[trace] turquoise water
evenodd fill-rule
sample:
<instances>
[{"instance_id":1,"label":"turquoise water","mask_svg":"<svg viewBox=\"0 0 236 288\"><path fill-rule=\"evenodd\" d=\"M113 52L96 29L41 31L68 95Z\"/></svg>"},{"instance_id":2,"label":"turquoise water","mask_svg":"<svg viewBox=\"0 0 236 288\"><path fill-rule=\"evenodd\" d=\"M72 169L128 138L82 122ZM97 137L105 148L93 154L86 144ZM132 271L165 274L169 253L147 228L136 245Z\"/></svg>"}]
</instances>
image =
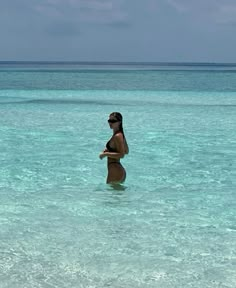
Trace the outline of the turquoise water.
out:
<instances>
[{"instance_id":1,"label":"turquoise water","mask_svg":"<svg viewBox=\"0 0 236 288\"><path fill-rule=\"evenodd\" d=\"M138 66L98 66L50 64L12 65L0 64L0 176L0 278L1 288L102 287L153 287L168 288L191 287L198 288L236 288L236 133L236 67L220 66L156 67ZM111 111L120 111L124 118L124 129L131 153L121 161L128 172L125 184L117 190L106 185L106 161L97 157L112 133L106 122Z\"/></svg>"}]
</instances>

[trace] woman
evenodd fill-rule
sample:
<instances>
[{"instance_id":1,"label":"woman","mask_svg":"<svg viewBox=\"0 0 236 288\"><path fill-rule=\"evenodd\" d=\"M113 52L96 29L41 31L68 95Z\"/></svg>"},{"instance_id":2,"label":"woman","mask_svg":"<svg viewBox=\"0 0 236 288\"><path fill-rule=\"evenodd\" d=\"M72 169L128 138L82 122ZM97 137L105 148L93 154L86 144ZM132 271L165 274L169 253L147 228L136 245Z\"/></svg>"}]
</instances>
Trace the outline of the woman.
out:
<instances>
[{"instance_id":1,"label":"woman","mask_svg":"<svg viewBox=\"0 0 236 288\"><path fill-rule=\"evenodd\" d=\"M121 183L125 181L126 176L126 172L119 160L124 157L129 151L128 145L123 131L122 120L122 115L118 112L114 112L110 114L108 121L111 129L113 129L113 135L109 141L107 142L105 150L99 155L100 159L107 157L107 164L108 170L107 183Z\"/></svg>"}]
</instances>

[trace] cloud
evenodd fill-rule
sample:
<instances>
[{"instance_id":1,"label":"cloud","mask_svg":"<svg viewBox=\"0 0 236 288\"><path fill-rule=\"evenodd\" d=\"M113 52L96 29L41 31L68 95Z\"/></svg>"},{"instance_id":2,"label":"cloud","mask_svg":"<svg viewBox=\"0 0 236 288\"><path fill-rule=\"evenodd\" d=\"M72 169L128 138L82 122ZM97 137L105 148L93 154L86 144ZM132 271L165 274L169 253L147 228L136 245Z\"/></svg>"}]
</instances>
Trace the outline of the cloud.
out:
<instances>
[{"instance_id":1,"label":"cloud","mask_svg":"<svg viewBox=\"0 0 236 288\"><path fill-rule=\"evenodd\" d=\"M107 25L111 24L122 23L127 24L127 16L124 10L121 9L122 1L120 0L76 0L44 0L34 6L35 11L43 17L52 17L52 21L57 20L63 19L63 21L70 21L75 23L90 24L103 24Z\"/></svg>"},{"instance_id":2,"label":"cloud","mask_svg":"<svg viewBox=\"0 0 236 288\"><path fill-rule=\"evenodd\" d=\"M178 12L180 13L184 13L188 11L189 10L189 6L188 3L182 3L182 1L174 0L167 0L167 3Z\"/></svg>"},{"instance_id":3,"label":"cloud","mask_svg":"<svg viewBox=\"0 0 236 288\"><path fill-rule=\"evenodd\" d=\"M218 0L204 0L206 1L201 0L197 1L193 0L166 0L169 5L177 11L181 13L204 12L209 12L209 11L217 9L218 6L221 5L222 1ZM227 1L232 1L230 0L224 0Z\"/></svg>"},{"instance_id":4,"label":"cloud","mask_svg":"<svg viewBox=\"0 0 236 288\"><path fill-rule=\"evenodd\" d=\"M216 16L216 20L221 24L236 24L236 4L232 5L222 5L220 8L219 6L219 10Z\"/></svg>"},{"instance_id":5,"label":"cloud","mask_svg":"<svg viewBox=\"0 0 236 288\"><path fill-rule=\"evenodd\" d=\"M201 20L205 20L210 23L221 24L229 24L236 23L236 5L235 0L206 0L202 1L188 0L167 0L168 5L177 11L177 13L183 14L190 15L197 18L198 16Z\"/></svg>"},{"instance_id":6,"label":"cloud","mask_svg":"<svg viewBox=\"0 0 236 288\"><path fill-rule=\"evenodd\" d=\"M110 11L112 8L112 4L111 0L44 0L35 6L36 10L46 13L47 13L54 10L55 11L60 11L62 15L64 11L77 11L78 13L82 12L101 11Z\"/></svg>"},{"instance_id":7,"label":"cloud","mask_svg":"<svg viewBox=\"0 0 236 288\"><path fill-rule=\"evenodd\" d=\"M56 21L50 24L51 25L46 26L45 30L48 34L56 36L64 36L68 37L78 35L80 34L80 31L79 26L72 22L62 21L58 22Z\"/></svg>"}]
</instances>

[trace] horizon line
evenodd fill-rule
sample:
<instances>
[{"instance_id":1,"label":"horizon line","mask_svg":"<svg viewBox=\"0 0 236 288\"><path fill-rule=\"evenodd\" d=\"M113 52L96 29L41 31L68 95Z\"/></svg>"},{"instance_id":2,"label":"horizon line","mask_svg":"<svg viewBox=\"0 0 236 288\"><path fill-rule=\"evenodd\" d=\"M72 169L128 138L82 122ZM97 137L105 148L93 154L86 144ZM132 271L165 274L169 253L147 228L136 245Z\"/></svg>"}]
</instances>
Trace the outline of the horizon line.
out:
<instances>
[{"instance_id":1,"label":"horizon line","mask_svg":"<svg viewBox=\"0 0 236 288\"><path fill-rule=\"evenodd\" d=\"M69 60L58 60L60 61L54 60L0 60L0 64L72 64L77 65L75 64L90 65L149 65L153 66L157 65L174 66L209 66L207 65L216 66L224 65L231 66L236 66L236 61L235 63L225 62L187 62L189 61L184 62L166 61L168 62L162 61L152 61L154 62L148 61L81 61L75 60L77 61Z\"/></svg>"}]
</instances>

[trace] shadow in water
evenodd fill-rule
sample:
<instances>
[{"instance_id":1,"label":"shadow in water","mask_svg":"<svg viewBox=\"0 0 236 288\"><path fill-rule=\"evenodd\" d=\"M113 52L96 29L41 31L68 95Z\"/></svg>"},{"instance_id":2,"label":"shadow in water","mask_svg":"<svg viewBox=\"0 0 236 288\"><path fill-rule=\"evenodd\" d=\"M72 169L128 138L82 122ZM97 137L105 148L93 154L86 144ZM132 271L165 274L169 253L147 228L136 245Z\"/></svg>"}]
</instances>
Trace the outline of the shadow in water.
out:
<instances>
[{"instance_id":1,"label":"shadow in water","mask_svg":"<svg viewBox=\"0 0 236 288\"><path fill-rule=\"evenodd\" d=\"M127 187L121 184L109 184L110 189L109 190L121 191L125 191Z\"/></svg>"}]
</instances>

